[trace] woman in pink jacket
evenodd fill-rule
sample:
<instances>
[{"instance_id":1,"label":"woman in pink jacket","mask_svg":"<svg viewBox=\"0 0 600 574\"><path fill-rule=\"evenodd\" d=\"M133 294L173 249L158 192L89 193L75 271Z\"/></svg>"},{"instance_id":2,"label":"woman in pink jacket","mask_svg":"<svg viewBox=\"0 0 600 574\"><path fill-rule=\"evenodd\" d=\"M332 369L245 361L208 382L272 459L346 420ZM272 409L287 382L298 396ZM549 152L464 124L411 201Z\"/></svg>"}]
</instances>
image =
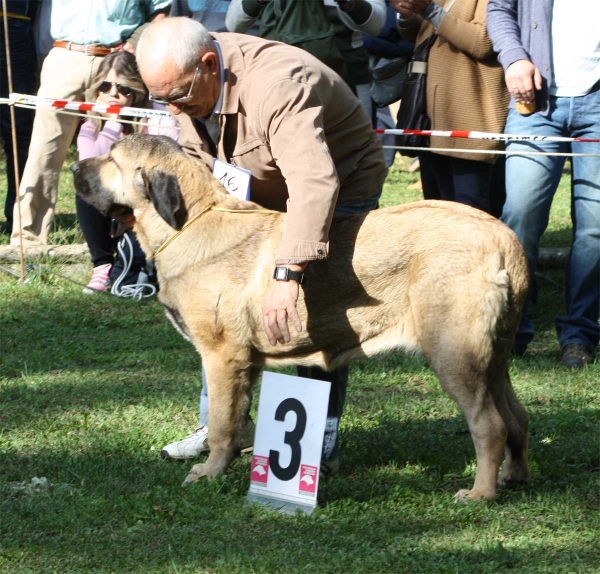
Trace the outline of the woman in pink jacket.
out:
<instances>
[{"instance_id":1,"label":"woman in pink jacket","mask_svg":"<svg viewBox=\"0 0 600 574\"><path fill-rule=\"evenodd\" d=\"M104 58L91 88L91 97L87 99L101 104L138 107L148 107L148 92L139 74L134 56L128 52L122 51L112 53ZM80 226L89 248L93 265L92 276L83 294L92 294L98 291L107 291L111 282L111 272L115 263L115 238L111 233L112 218L103 215L93 207L83 201L80 197L76 195L76 210ZM121 123L116 114L94 115L82 124L77 140L77 146L80 160L108 153L113 143L136 131L167 135L177 140L178 131L173 127L177 124L174 119L160 120L150 119L146 125ZM145 262L141 256L141 250L134 236L130 234L132 252L140 254L134 259L133 268L143 266Z\"/></svg>"}]
</instances>

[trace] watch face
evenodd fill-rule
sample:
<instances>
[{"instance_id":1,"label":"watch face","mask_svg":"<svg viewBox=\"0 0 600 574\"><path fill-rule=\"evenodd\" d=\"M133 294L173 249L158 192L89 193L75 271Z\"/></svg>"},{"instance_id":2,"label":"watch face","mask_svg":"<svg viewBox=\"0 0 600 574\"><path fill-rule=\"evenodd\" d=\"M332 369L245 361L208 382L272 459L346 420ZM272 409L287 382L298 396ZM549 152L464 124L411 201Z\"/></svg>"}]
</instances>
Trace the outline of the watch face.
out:
<instances>
[{"instance_id":1,"label":"watch face","mask_svg":"<svg viewBox=\"0 0 600 574\"><path fill-rule=\"evenodd\" d=\"M288 269L284 267L278 267L276 270L276 279L279 280L286 281L287 279L287 273Z\"/></svg>"}]
</instances>

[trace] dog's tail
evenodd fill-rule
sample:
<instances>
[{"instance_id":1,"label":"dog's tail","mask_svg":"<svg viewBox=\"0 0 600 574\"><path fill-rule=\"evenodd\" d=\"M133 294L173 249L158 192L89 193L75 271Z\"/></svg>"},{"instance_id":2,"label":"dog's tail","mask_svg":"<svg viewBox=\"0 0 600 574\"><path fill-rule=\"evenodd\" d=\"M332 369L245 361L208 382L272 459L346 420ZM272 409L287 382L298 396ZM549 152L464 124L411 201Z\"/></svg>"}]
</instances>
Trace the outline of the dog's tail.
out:
<instances>
[{"instance_id":1,"label":"dog's tail","mask_svg":"<svg viewBox=\"0 0 600 574\"><path fill-rule=\"evenodd\" d=\"M510 352L520 319L528 288L528 271L527 262L519 242L504 242L503 248L496 251L490 255L480 269L482 283L488 287L481 290L479 304L476 308L478 312L475 331L479 331L481 360L485 361L497 355L499 347L504 349L503 356Z\"/></svg>"}]
</instances>

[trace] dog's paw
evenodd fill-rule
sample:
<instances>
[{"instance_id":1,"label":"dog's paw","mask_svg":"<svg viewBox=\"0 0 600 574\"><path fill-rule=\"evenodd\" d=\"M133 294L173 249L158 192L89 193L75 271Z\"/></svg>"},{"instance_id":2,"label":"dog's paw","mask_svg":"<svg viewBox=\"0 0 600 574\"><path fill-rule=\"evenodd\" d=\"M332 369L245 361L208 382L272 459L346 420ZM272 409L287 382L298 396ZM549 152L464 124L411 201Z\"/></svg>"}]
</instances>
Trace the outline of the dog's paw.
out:
<instances>
[{"instance_id":1,"label":"dog's paw","mask_svg":"<svg viewBox=\"0 0 600 574\"><path fill-rule=\"evenodd\" d=\"M205 464L201 463L193 466L189 473L181 485L184 487L196 482L203 476L206 476L205 468Z\"/></svg>"},{"instance_id":2,"label":"dog's paw","mask_svg":"<svg viewBox=\"0 0 600 574\"><path fill-rule=\"evenodd\" d=\"M473 501L482 500L494 500L496 497L496 493L485 493L478 491L474 489L470 490L466 489L460 489L454 496L454 502L467 504Z\"/></svg>"},{"instance_id":3,"label":"dog's paw","mask_svg":"<svg viewBox=\"0 0 600 574\"><path fill-rule=\"evenodd\" d=\"M471 491L467 489L460 489L454 496L454 502L457 503L464 503L464 504L468 503L471 499L470 495Z\"/></svg>"},{"instance_id":4,"label":"dog's paw","mask_svg":"<svg viewBox=\"0 0 600 574\"><path fill-rule=\"evenodd\" d=\"M499 475L497 483L501 486L512 487L523 484L529 483L530 479L529 472L527 468L513 466L509 468L503 468Z\"/></svg>"}]
</instances>

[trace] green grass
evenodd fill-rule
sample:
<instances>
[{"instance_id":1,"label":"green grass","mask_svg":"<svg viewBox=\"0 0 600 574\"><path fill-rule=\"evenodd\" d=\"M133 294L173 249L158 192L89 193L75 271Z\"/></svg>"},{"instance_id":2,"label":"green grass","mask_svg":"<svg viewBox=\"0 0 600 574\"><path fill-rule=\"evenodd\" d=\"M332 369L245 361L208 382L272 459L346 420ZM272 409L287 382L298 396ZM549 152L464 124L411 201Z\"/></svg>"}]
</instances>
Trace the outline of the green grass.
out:
<instances>
[{"instance_id":1,"label":"green grass","mask_svg":"<svg viewBox=\"0 0 600 574\"><path fill-rule=\"evenodd\" d=\"M321 484L319 507L313 516L284 516L243 504L249 486L250 456L242 455L225 478L180 488L190 465L164 462L158 457L162 445L186 434L195 425L200 379L200 358L170 325L156 300L139 303L106 296L84 297L78 286L46 272L25 286L0 273L0 572L142 572L504 572L600 572L600 522L599 443L600 366L596 364L581 371L567 371L558 365L554 318L562 310L562 271L542 270L536 318L537 336L527 357L511 362L511 376L517 393L530 413L532 484L513 490L501 489L498 501L458 505L451 502L454 492L471 484L474 471L474 452L465 421L423 361L394 355L353 365L346 413L342 422L342 475ZM53 238L67 243L77 238L70 177L62 178L59 217ZM546 244L566 246L569 238L568 187L563 185L555 204ZM417 178L395 167L389 177L383 201L387 205L419 199L404 188ZM89 266L47 264L50 269L80 280L88 279ZM50 487L31 488L32 477L47 477Z\"/></svg>"}]
</instances>

